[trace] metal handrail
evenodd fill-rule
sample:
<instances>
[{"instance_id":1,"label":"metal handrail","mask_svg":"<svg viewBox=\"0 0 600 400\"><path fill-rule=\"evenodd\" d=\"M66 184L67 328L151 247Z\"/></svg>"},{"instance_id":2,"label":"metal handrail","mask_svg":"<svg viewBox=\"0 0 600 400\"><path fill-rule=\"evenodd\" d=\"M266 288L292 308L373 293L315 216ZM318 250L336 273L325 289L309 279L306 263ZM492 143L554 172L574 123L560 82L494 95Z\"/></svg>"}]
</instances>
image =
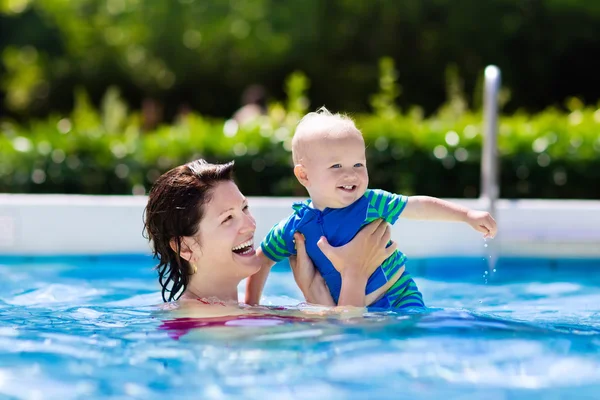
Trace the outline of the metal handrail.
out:
<instances>
[{"instance_id":1,"label":"metal handrail","mask_svg":"<svg viewBox=\"0 0 600 400\"><path fill-rule=\"evenodd\" d=\"M480 199L484 202L487 209L490 213L495 214L495 203L499 196L499 184L497 139L498 127L498 96L500 88L501 78L501 74L499 68L493 65L486 67L484 75L485 77L484 98L483 105L484 109L483 118L483 141L481 165L481 186Z\"/></svg>"},{"instance_id":2,"label":"metal handrail","mask_svg":"<svg viewBox=\"0 0 600 400\"><path fill-rule=\"evenodd\" d=\"M484 74L485 80L483 109L483 140L481 164L481 184L480 201L484 202L485 207L496 219L496 201L498 200L500 192L499 187L499 169L497 140L498 128L498 98L501 82L501 74L499 68L493 65L486 67ZM498 251L494 243L487 251L488 257L488 273L490 277L495 274L498 257Z\"/></svg>"}]
</instances>

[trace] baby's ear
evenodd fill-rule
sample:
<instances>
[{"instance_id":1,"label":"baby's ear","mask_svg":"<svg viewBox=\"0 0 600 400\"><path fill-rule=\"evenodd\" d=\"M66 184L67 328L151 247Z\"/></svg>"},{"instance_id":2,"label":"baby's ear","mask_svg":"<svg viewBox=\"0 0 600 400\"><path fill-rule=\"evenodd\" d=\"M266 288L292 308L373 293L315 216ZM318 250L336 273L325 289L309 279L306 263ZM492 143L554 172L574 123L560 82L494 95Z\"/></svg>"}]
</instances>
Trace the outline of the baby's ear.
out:
<instances>
[{"instance_id":1,"label":"baby's ear","mask_svg":"<svg viewBox=\"0 0 600 400\"><path fill-rule=\"evenodd\" d=\"M294 168L294 174L298 180L303 186L307 187L309 183L308 175L307 174L306 170L303 165L299 164L296 164Z\"/></svg>"}]
</instances>

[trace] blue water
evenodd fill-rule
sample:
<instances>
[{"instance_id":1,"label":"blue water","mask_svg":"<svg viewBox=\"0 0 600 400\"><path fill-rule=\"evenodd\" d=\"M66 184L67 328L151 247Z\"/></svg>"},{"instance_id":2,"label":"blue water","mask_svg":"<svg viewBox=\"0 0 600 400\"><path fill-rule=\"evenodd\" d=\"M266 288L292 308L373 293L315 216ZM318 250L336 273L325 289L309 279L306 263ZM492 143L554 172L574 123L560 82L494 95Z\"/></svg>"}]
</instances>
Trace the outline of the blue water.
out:
<instances>
[{"instance_id":1,"label":"blue water","mask_svg":"<svg viewBox=\"0 0 600 400\"><path fill-rule=\"evenodd\" d=\"M175 318L155 306L161 302L151 260L144 256L141 257L0 258L0 399L163 399L167 398L222 399L326 399L402 398L417 399L596 399L600 397L600 276L600 260L499 259L494 272L483 259L439 259L413 260L409 267L430 308L422 313L369 312L358 318L294 318L298 311L315 311L312 307L300 306L275 312L279 316L250 319L235 319L189 330L163 329ZM279 266L269 278L264 303L271 306L296 305L303 300L286 267ZM204 321L190 321L200 326Z\"/></svg>"}]
</instances>

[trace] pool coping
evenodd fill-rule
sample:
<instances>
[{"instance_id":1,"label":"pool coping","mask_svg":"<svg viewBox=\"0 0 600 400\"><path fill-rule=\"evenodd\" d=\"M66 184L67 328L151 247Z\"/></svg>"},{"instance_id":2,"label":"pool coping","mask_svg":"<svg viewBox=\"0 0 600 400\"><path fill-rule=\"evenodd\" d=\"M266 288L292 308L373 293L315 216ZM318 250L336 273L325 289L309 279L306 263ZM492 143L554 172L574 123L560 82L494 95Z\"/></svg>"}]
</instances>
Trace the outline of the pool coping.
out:
<instances>
[{"instance_id":1,"label":"pool coping","mask_svg":"<svg viewBox=\"0 0 600 400\"><path fill-rule=\"evenodd\" d=\"M411 257L462 256L481 256L500 253L504 256L529 256L600 258L600 201L590 200L520 200L500 199L496 205L496 217L499 227L498 238L484 242L479 234L464 224L406 220L402 219L392 227L393 236L402 251ZM25 194L0 194L0 255L43 256L59 255L150 254L148 241L142 237L143 211L147 200L146 196L31 195ZM279 198L249 197L249 203L257 221L256 242L263 238L270 227L289 214L292 203L303 198ZM484 203L476 199L449 199L465 206L482 209Z\"/></svg>"}]
</instances>

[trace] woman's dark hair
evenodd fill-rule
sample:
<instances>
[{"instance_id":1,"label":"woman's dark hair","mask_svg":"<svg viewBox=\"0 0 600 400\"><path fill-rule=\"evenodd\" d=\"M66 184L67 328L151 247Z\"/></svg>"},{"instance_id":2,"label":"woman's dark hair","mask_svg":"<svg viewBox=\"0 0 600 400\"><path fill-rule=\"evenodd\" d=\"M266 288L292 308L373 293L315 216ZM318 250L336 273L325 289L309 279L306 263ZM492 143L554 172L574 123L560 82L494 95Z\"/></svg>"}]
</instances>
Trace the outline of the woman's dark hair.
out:
<instances>
[{"instance_id":1,"label":"woman's dark hair","mask_svg":"<svg viewBox=\"0 0 600 400\"><path fill-rule=\"evenodd\" d=\"M225 164L212 164L200 159L170 170L159 177L150 191L147 205L145 209L145 221L144 225L146 237L151 242L154 258L158 260L157 270L159 275L159 282L162 288L162 297L165 302L178 299L186 288L189 282L190 268L189 262L181 258L180 254L182 238L196 235L204 213L204 206L211 200L213 187L220 182L232 180L233 162ZM176 252L171 247L171 239L175 242Z\"/></svg>"}]
</instances>

